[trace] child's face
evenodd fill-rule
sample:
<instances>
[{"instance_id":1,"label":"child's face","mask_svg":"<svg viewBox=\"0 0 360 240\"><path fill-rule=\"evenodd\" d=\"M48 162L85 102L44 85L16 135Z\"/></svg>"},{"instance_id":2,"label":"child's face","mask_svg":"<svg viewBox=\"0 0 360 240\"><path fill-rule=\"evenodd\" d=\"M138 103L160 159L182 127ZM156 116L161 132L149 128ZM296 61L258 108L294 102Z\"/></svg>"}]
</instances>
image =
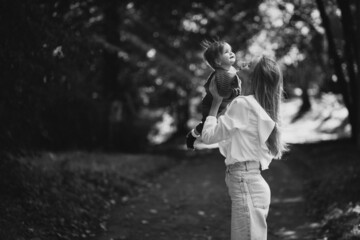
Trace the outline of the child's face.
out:
<instances>
[{"instance_id":1,"label":"child's face","mask_svg":"<svg viewBox=\"0 0 360 240\"><path fill-rule=\"evenodd\" d=\"M236 59L235 55L232 51L232 49L230 45L226 43L224 46L223 52L220 55L218 59L219 63L219 65L225 67L229 67L233 65L235 63Z\"/></svg>"}]
</instances>

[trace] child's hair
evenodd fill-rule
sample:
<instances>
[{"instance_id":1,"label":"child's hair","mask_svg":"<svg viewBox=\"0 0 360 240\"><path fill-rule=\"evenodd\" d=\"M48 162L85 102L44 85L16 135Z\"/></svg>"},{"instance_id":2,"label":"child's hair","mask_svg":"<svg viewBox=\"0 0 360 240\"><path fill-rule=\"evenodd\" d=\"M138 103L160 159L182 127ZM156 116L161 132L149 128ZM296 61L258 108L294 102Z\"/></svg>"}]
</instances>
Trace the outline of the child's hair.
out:
<instances>
[{"instance_id":1,"label":"child's hair","mask_svg":"<svg viewBox=\"0 0 360 240\"><path fill-rule=\"evenodd\" d=\"M202 41L201 45L205 50L203 56L207 63L214 69L218 68L218 64L216 63L216 59L223 53L224 49L224 48L227 43L223 41L215 40L211 41L206 40Z\"/></svg>"},{"instance_id":2,"label":"child's hair","mask_svg":"<svg viewBox=\"0 0 360 240\"><path fill-rule=\"evenodd\" d=\"M253 90L255 97L259 103L269 115L276 124L266 143L271 153L274 157L278 159L282 157L283 152L287 150L286 144L281 140L280 121L280 110L279 112L280 105L283 95L283 78L281 70L278 64L274 60L266 56L262 56L258 58L252 74L251 83L251 87Z\"/></svg>"}]
</instances>

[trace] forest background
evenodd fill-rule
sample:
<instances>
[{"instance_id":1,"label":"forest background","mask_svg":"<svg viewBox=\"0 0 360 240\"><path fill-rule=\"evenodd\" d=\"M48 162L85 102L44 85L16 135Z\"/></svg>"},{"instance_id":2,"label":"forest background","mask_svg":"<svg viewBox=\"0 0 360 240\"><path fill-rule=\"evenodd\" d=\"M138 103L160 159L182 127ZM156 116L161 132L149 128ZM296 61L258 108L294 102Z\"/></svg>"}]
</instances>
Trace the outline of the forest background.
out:
<instances>
[{"instance_id":1,"label":"forest background","mask_svg":"<svg viewBox=\"0 0 360 240\"><path fill-rule=\"evenodd\" d=\"M338 95L348 110L353 139L358 139L359 109L357 72L359 55L357 1L234 1L154 1L87 1L3 1L1 30L2 36L0 57L2 65L1 78L1 145L3 150L22 149L103 149L121 151L138 151L146 148L149 143L159 144L175 136L184 135L194 123L188 121L198 112L194 107L198 105L203 93L202 87L211 69L203 62L201 40L219 38L229 42L236 52L238 61L248 61L255 54L267 54L275 57L283 66L286 94L286 98L301 96L303 100L302 112L310 109L309 95L316 96L331 92ZM157 125L167 121L168 128L158 129Z\"/></svg>"},{"instance_id":2,"label":"forest background","mask_svg":"<svg viewBox=\"0 0 360 240\"><path fill-rule=\"evenodd\" d=\"M345 137L359 150L360 144L359 64L360 60L360 2L353 0L297 0L293 1L281 0L239 0L235 1L217 0L180 1L110 0L106 1L88 0L45 1L41 0L2 0L0 14L1 23L0 60L1 64L0 99L0 134L2 177L1 186L8 188L9 180L16 188L5 191L13 193L22 183L27 176L22 164L13 160L45 151L83 151L137 153L145 153L157 147L183 138L199 119L199 107L203 91L203 84L211 70L202 59L201 40L221 39L230 43L236 53L238 61L249 61L253 55L266 54L275 57L282 67L285 85L285 101L299 100L295 115L289 122L294 123L312 109L314 100L325 102L328 110L322 120L334 119L336 112L342 115L326 127L327 134L331 139Z\"/></svg>"}]
</instances>

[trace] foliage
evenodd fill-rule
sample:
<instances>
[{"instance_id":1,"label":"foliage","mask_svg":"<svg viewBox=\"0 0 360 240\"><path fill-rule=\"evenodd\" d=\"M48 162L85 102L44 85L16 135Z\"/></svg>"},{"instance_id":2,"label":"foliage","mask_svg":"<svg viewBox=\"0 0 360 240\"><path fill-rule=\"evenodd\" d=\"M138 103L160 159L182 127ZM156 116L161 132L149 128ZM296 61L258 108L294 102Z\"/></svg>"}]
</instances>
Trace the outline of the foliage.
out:
<instances>
[{"instance_id":1,"label":"foliage","mask_svg":"<svg viewBox=\"0 0 360 240\"><path fill-rule=\"evenodd\" d=\"M358 167L358 152L353 144L348 140L328 142L304 146L309 155L303 161L308 165L310 170L306 176L307 180L305 186L305 197L308 214L316 221L320 223L318 234L319 238L336 239L356 239L360 238L358 226L360 221L359 206L360 197L357 184L360 180L360 172Z\"/></svg>"},{"instance_id":2,"label":"foliage","mask_svg":"<svg viewBox=\"0 0 360 240\"><path fill-rule=\"evenodd\" d=\"M334 239L339 240L355 240L360 238L360 231L359 227L360 221L360 204L354 204L350 202L348 206L341 208L334 207L329 209L324 217L322 221L322 225L323 225L321 229L320 234L330 240Z\"/></svg>"},{"instance_id":3,"label":"foliage","mask_svg":"<svg viewBox=\"0 0 360 240\"><path fill-rule=\"evenodd\" d=\"M0 185L0 222L1 226L0 233L0 238L5 240L9 239L31 239L35 238L46 239L87 239L106 229L106 224L110 211L119 200L125 201L128 197L136 192L139 186L146 187L146 183L142 181L166 169L174 163L172 159L161 157L163 156L112 154L70 152L61 154L51 153L45 153L31 157L24 157L19 160L10 159L0 162L0 174L1 178Z\"/></svg>"},{"instance_id":4,"label":"foliage","mask_svg":"<svg viewBox=\"0 0 360 240\"><path fill-rule=\"evenodd\" d=\"M1 74L0 111L2 119L1 133L1 142L4 150L24 148L90 148L107 146L109 131L110 106L115 99L121 102L122 114L120 121L133 122L141 108L168 107L174 110L186 107L186 100L199 84L195 64L202 63L198 55L200 41L207 36L214 37L224 35L228 29L223 29L222 24L228 13L234 16L237 8L254 9L256 2L249 4L245 1L236 3L218 2L188 2L178 1L170 5L160 1L156 4L145 1L112 1L106 2L85 0L59 1L15 1L6 1L1 11L1 30L3 39L1 43L0 60L4 68ZM115 134L124 137L122 123L115 123L120 130ZM212 9L213 4L225 10L218 15ZM117 149L128 148L117 143ZM146 140L146 128L141 132ZM208 27L212 27L212 33L207 32ZM251 20L253 12L246 17ZM234 22L228 17L229 25ZM167 13L154 15L154 12ZM136 124L129 127L136 129ZM108 75L112 71L116 72L112 75ZM246 34L251 34L252 28ZM190 28L195 24L196 28Z\"/></svg>"},{"instance_id":5,"label":"foliage","mask_svg":"<svg viewBox=\"0 0 360 240\"><path fill-rule=\"evenodd\" d=\"M93 95L100 87L94 78L100 50L90 42L84 29L69 28L68 25L74 23L67 16L62 23L56 13L56 9L59 4L55 2L39 1L15 1L6 1L1 15L3 24L1 30L3 38L0 55L0 62L5 66L1 74L1 91L0 95L2 123L2 147L42 147L50 145L56 147L58 138L57 131L66 129L68 134L62 141L68 141L72 138L79 144L84 137L88 139L94 144L94 135L91 131L90 125L86 130L77 128L79 124L85 124L90 121L95 125L102 125L95 119L87 119L86 113L92 115L98 110ZM68 133L76 131L81 131L77 137ZM58 115L54 116L51 112L58 111ZM56 121L51 122L53 117L57 117ZM65 144L62 146L70 146L73 144ZM79 108L84 111L79 113Z\"/></svg>"},{"instance_id":6,"label":"foliage","mask_svg":"<svg viewBox=\"0 0 360 240\"><path fill-rule=\"evenodd\" d=\"M196 97L200 98L203 90L200 88L206 79L210 69L206 66L201 56L202 49L199 44L205 39L214 39L221 38L230 42L236 50L246 48L247 44L246 39L258 31L260 25L247 23L254 22L253 18L257 11L257 4L261 1L239 1L235 2L227 1L199 1L177 1L169 3L161 1L150 2L146 1L126 1L120 8L122 21L119 27L121 35L119 44L124 56L132 56L123 58L122 65L134 69L134 72L124 71L122 77L126 79L134 79L137 90L142 98L140 104L143 108L156 109L163 108L165 112L171 112L178 132L184 135L184 131L188 130L187 122L191 117L189 111L191 98ZM153 14L161 11L162 14Z\"/></svg>"},{"instance_id":7,"label":"foliage","mask_svg":"<svg viewBox=\"0 0 360 240\"><path fill-rule=\"evenodd\" d=\"M8 186L11 186L11 194L1 198L1 207L2 211L1 218L2 228L0 233L1 239L13 239L32 238L36 237L50 239L82 239L93 235L104 227L103 223L106 219L106 213L115 202L113 199L120 194L128 193L130 190L126 183L119 183L109 182L114 176L105 173L81 172L74 172L64 169L59 169L53 172L46 172L33 169L30 171L26 169L21 170L16 173L21 175L21 187L16 187L13 182ZM2 196L6 195L4 191L5 188L1 188ZM20 193L22 196L13 196Z\"/></svg>"},{"instance_id":8,"label":"foliage","mask_svg":"<svg viewBox=\"0 0 360 240\"><path fill-rule=\"evenodd\" d=\"M348 166L348 169L336 169L337 174L334 174L334 172L328 173L329 175L325 177L323 176L319 179L315 179L310 182L307 187L312 191L308 192L309 198L309 208L313 212L311 213L320 216L324 215L327 211L335 206L339 206L343 208L350 202L357 199L360 197L357 192L357 186L351 183L358 182L360 179L360 172L356 170L353 166Z\"/></svg>"},{"instance_id":9,"label":"foliage","mask_svg":"<svg viewBox=\"0 0 360 240\"><path fill-rule=\"evenodd\" d=\"M221 38L229 42L237 53L238 61L247 61L253 54L268 53L277 57L284 67L287 90L290 97L294 88L328 90L329 83L336 86L331 80L332 73L327 62L326 45L319 15L313 1L289 1L285 0L271 1L214 1L147 1L142 0L108 1L90 0L48 1L40 0L32 1L8 0L1 10L1 31L3 38L0 48L0 60L5 69L1 73L0 93L1 141L4 150L24 148L40 149L45 148L60 149L79 148L92 149L133 150L133 141L127 143L127 137L133 132L139 133L139 142L134 144L143 148L149 133L158 119L153 114L159 110L171 113L177 131L184 136L191 114L193 98L201 99L203 83L211 69L202 60L200 42L205 39ZM339 22L335 15L333 22ZM332 9L336 11L336 6L332 4Z\"/></svg>"}]
</instances>

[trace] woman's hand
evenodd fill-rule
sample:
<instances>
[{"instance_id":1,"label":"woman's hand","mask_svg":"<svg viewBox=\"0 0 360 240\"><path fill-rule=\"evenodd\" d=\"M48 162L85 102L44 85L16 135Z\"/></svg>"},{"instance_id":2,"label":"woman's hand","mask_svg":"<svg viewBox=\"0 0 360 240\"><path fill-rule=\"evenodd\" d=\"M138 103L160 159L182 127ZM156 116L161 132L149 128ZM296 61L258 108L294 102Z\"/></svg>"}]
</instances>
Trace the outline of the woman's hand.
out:
<instances>
[{"instance_id":1,"label":"woman's hand","mask_svg":"<svg viewBox=\"0 0 360 240\"><path fill-rule=\"evenodd\" d=\"M215 102L219 102L221 103L223 99L224 98L220 96L218 92L216 84L214 80L215 79L212 79L209 86L209 90L212 95L214 103Z\"/></svg>"}]
</instances>

